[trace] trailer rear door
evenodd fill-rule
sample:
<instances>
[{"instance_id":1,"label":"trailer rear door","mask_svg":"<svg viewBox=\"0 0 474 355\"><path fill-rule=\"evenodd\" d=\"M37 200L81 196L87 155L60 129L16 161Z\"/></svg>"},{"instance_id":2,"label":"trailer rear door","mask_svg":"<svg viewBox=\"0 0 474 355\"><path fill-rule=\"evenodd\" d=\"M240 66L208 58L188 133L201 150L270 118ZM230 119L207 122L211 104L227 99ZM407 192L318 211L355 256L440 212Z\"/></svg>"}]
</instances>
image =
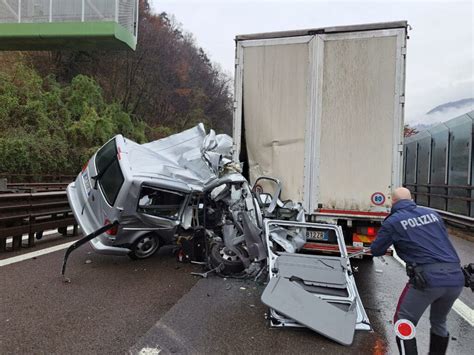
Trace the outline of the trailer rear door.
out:
<instances>
[{"instance_id":1,"label":"trailer rear door","mask_svg":"<svg viewBox=\"0 0 474 355\"><path fill-rule=\"evenodd\" d=\"M242 85L237 86L244 104L239 106L241 114L245 119L233 125L243 128L233 132L235 141L244 140L250 179L252 183L260 176L273 176L282 180L284 186L283 197L302 201L304 196L305 142L307 111L309 104L309 43L313 36L305 36L291 39L247 41L240 49L241 70L239 79Z\"/></svg>"},{"instance_id":2,"label":"trailer rear door","mask_svg":"<svg viewBox=\"0 0 474 355\"><path fill-rule=\"evenodd\" d=\"M402 141L403 70L402 55L405 39L404 30L389 30L352 33L339 33L319 36L318 48L321 58L318 64L318 72L319 88L317 92L316 127L315 135L317 136L309 195L311 212L317 209L337 210L343 213L353 211L371 211L388 212L390 207L390 194L393 188L400 185L401 171Z\"/></svg>"},{"instance_id":3,"label":"trailer rear door","mask_svg":"<svg viewBox=\"0 0 474 355\"><path fill-rule=\"evenodd\" d=\"M234 138L237 157L246 163L251 183L263 175L277 177L284 185L282 199L302 200L307 213L326 211L348 215L384 215L390 210L390 192L401 183L401 171L404 88L404 63L406 27L350 32L333 32L328 28L324 32L278 38L261 34L262 38L238 39L235 85Z\"/></svg>"}]
</instances>

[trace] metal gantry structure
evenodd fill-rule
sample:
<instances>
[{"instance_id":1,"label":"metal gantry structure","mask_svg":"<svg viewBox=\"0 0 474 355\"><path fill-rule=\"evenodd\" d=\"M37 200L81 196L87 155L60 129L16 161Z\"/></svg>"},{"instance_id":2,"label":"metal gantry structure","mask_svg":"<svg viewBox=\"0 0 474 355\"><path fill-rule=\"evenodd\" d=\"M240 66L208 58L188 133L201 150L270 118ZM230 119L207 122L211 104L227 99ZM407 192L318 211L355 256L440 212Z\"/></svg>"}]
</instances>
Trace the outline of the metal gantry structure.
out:
<instances>
[{"instance_id":1,"label":"metal gantry structure","mask_svg":"<svg viewBox=\"0 0 474 355\"><path fill-rule=\"evenodd\" d=\"M406 139L404 146L404 185L411 190L418 204L430 207L440 211L444 211L443 215L450 219L457 219L467 221L474 226L474 192L472 187L474 180L474 162L473 158L474 148L473 142L474 126L474 110L463 115L443 123L438 124L427 130Z\"/></svg>"},{"instance_id":2,"label":"metal gantry structure","mask_svg":"<svg viewBox=\"0 0 474 355\"><path fill-rule=\"evenodd\" d=\"M124 48L135 49L137 43L139 0L0 0L0 50L40 50L63 49L120 49Z\"/></svg>"}]
</instances>

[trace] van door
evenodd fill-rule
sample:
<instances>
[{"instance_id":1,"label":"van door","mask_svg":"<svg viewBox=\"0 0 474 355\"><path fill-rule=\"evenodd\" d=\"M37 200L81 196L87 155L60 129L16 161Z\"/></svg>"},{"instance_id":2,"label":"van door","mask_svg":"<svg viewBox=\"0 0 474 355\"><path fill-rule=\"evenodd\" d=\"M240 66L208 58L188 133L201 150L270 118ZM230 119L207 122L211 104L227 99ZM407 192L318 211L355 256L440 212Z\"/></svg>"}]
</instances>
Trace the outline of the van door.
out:
<instances>
[{"instance_id":1,"label":"van door","mask_svg":"<svg viewBox=\"0 0 474 355\"><path fill-rule=\"evenodd\" d=\"M341 227L336 225L287 221L265 220L264 226L268 257L268 263L270 280L262 295L262 302L270 307L269 317L272 325L280 327L298 327L305 326L343 345L350 345L353 341L355 330L371 330L370 322L364 309L353 277ZM309 235L320 232L335 234L341 256L333 256L308 254L310 250L308 243L295 252L288 252L281 248L281 244L274 238L287 238L291 240L295 234Z\"/></svg>"}]
</instances>

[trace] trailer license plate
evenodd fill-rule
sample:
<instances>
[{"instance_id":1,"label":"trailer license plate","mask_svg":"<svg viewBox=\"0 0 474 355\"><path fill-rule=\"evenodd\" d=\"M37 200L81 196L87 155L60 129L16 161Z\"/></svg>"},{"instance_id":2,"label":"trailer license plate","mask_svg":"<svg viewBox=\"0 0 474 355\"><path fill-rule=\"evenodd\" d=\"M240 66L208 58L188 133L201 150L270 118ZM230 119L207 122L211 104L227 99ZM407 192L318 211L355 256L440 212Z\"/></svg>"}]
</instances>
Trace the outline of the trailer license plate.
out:
<instances>
[{"instance_id":1,"label":"trailer license plate","mask_svg":"<svg viewBox=\"0 0 474 355\"><path fill-rule=\"evenodd\" d=\"M363 242L353 242L353 246L356 247L364 247ZM358 255L354 256L354 258L359 259L363 259L363 255L361 254L362 255Z\"/></svg>"},{"instance_id":2,"label":"trailer license plate","mask_svg":"<svg viewBox=\"0 0 474 355\"><path fill-rule=\"evenodd\" d=\"M311 240L316 241L327 241L329 240L329 236L327 232L321 231L307 231L307 239L311 241Z\"/></svg>"}]
</instances>

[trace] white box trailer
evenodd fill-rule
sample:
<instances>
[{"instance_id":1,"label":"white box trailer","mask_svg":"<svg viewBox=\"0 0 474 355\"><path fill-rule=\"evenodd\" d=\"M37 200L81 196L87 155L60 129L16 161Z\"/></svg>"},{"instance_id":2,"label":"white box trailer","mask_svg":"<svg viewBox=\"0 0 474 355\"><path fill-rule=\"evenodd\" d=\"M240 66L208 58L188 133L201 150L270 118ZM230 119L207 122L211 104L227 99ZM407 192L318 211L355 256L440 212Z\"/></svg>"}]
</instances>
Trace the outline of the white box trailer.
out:
<instances>
[{"instance_id":1,"label":"white box trailer","mask_svg":"<svg viewBox=\"0 0 474 355\"><path fill-rule=\"evenodd\" d=\"M370 242L375 236L376 227L390 212L390 199L392 190L401 185L403 141L405 66L407 21L394 22L236 36L234 128L235 155L244 162L248 177L252 183L260 176L274 176L283 183L282 199L302 201L307 214L315 221L330 221L344 225L348 242L354 233L361 237L353 240L357 246Z\"/></svg>"}]
</instances>

